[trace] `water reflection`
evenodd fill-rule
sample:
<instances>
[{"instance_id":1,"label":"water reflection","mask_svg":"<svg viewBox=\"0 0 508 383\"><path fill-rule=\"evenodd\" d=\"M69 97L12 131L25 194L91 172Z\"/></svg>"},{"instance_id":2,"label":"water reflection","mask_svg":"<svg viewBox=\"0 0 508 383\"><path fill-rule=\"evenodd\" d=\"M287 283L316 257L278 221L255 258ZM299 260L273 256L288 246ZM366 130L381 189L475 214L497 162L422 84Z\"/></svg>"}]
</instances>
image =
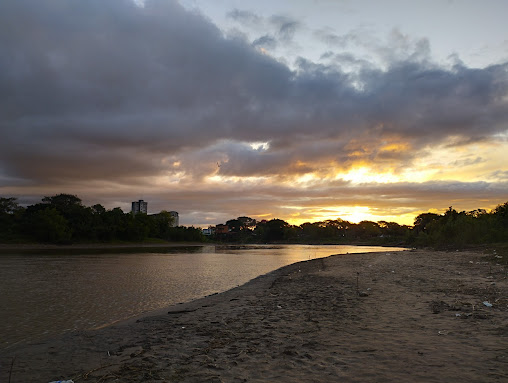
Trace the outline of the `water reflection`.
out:
<instances>
[{"instance_id":1,"label":"water reflection","mask_svg":"<svg viewBox=\"0 0 508 383\"><path fill-rule=\"evenodd\" d=\"M244 283L257 276L294 262L327 256L332 254L387 250L386 248L345 246L306 246L300 245L268 246L210 246L147 248L133 252L126 248L101 250L93 249L53 250L37 251L21 254L0 254L1 327L0 334L2 348L20 342L58 334L71 330L92 328L170 305L226 290Z\"/></svg>"},{"instance_id":2,"label":"water reflection","mask_svg":"<svg viewBox=\"0 0 508 383\"><path fill-rule=\"evenodd\" d=\"M16 250L0 248L0 256L7 255L18 255L22 254L43 255L89 255L120 254L139 254L148 253L171 254L181 254L205 252L213 252L214 245L171 246L165 245L156 247L152 246L140 247L135 247L123 246L102 248L88 247L61 247L37 249L33 248L21 248Z\"/></svg>"}]
</instances>

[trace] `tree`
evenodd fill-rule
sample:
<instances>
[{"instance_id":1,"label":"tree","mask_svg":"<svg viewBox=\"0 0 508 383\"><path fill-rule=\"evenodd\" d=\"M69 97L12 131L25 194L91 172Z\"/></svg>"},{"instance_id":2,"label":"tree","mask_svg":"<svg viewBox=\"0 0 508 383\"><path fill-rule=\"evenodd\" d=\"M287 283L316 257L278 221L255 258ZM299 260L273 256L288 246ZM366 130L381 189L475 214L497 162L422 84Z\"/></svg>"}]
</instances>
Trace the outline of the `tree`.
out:
<instances>
[{"instance_id":1,"label":"tree","mask_svg":"<svg viewBox=\"0 0 508 383\"><path fill-rule=\"evenodd\" d=\"M30 231L34 238L36 240L40 242L61 243L68 242L71 238L71 232L65 219L55 208L51 207L44 208L46 209L36 211L31 217L30 222L29 220Z\"/></svg>"},{"instance_id":2,"label":"tree","mask_svg":"<svg viewBox=\"0 0 508 383\"><path fill-rule=\"evenodd\" d=\"M382 234L386 236L397 237L402 237L406 235L407 233L408 227L404 225L400 225L396 222L392 222L380 221L378 223L381 229Z\"/></svg>"},{"instance_id":3,"label":"tree","mask_svg":"<svg viewBox=\"0 0 508 383\"><path fill-rule=\"evenodd\" d=\"M172 241L181 241L200 242L204 242L205 240L204 236L201 230L197 228L191 227L186 227L181 226L177 227L169 227L169 235L168 239Z\"/></svg>"},{"instance_id":4,"label":"tree","mask_svg":"<svg viewBox=\"0 0 508 383\"><path fill-rule=\"evenodd\" d=\"M97 239L94 224L95 220L93 216L93 209L83 206L81 199L74 195L62 193L51 197L45 197L42 199L43 205L48 205L55 209L65 218L72 233L72 241L94 240Z\"/></svg>"},{"instance_id":5,"label":"tree","mask_svg":"<svg viewBox=\"0 0 508 383\"><path fill-rule=\"evenodd\" d=\"M306 222L301 225L300 225L302 232L303 237L307 240L314 241L318 240L320 238L320 234L321 228L319 223L314 223Z\"/></svg>"},{"instance_id":6,"label":"tree","mask_svg":"<svg viewBox=\"0 0 508 383\"><path fill-rule=\"evenodd\" d=\"M147 214L143 213L138 213L136 214L130 214L131 221L129 226L129 240L141 241L149 237L150 232L153 232L153 220Z\"/></svg>"},{"instance_id":7,"label":"tree","mask_svg":"<svg viewBox=\"0 0 508 383\"><path fill-rule=\"evenodd\" d=\"M150 236L163 239L167 239L169 235L169 229L173 226L175 218L167 211L163 210L158 214L151 216L152 222L151 230Z\"/></svg>"},{"instance_id":8,"label":"tree","mask_svg":"<svg viewBox=\"0 0 508 383\"><path fill-rule=\"evenodd\" d=\"M91 207L91 209L93 214L96 215L103 215L106 211L106 209L100 204L96 204Z\"/></svg>"},{"instance_id":9,"label":"tree","mask_svg":"<svg viewBox=\"0 0 508 383\"><path fill-rule=\"evenodd\" d=\"M129 240L127 230L129 224L130 218L130 214L126 214L118 207L112 209L107 211L103 214L103 218L104 230L101 234L102 238L101 239L107 241L117 239L122 239Z\"/></svg>"},{"instance_id":10,"label":"tree","mask_svg":"<svg viewBox=\"0 0 508 383\"><path fill-rule=\"evenodd\" d=\"M227 226L229 231L228 231L227 235L222 233L216 233L215 237L218 239L229 242L240 242L245 243L252 242L257 234L254 234L254 229L257 223L255 219L246 216L242 216L235 219L231 219L226 222L225 226Z\"/></svg>"},{"instance_id":11,"label":"tree","mask_svg":"<svg viewBox=\"0 0 508 383\"><path fill-rule=\"evenodd\" d=\"M352 224L350 229L352 237L356 239L370 239L381 235L381 229L378 223L370 221L362 221L356 225Z\"/></svg>"},{"instance_id":12,"label":"tree","mask_svg":"<svg viewBox=\"0 0 508 383\"><path fill-rule=\"evenodd\" d=\"M257 223L258 222L254 219L250 217L242 216L243 217L238 217L237 220L239 221L242 228L242 230L253 230L255 227Z\"/></svg>"},{"instance_id":13,"label":"tree","mask_svg":"<svg viewBox=\"0 0 508 383\"><path fill-rule=\"evenodd\" d=\"M19 224L23 209L18 205L16 197L6 198L0 197L0 239L8 241L14 239L19 231Z\"/></svg>"},{"instance_id":14,"label":"tree","mask_svg":"<svg viewBox=\"0 0 508 383\"><path fill-rule=\"evenodd\" d=\"M283 241L285 238L285 229L290 226L288 223L282 220L278 219L273 219L269 221L264 223L259 223L256 228L256 232L260 235L261 239L266 242L272 242Z\"/></svg>"},{"instance_id":15,"label":"tree","mask_svg":"<svg viewBox=\"0 0 508 383\"><path fill-rule=\"evenodd\" d=\"M47 203L56 208L60 211L63 212L67 211L71 208L77 206L82 206L82 202L81 199L74 195L66 194L62 193L51 197L44 197L42 200L43 203Z\"/></svg>"},{"instance_id":16,"label":"tree","mask_svg":"<svg viewBox=\"0 0 508 383\"><path fill-rule=\"evenodd\" d=\"M414 223L414 230L415 230L417 234L421 232L425 232L428 231L429 225L430 224L434 222L439 220L442 216L439 215L434 213L422 213L415 218Z\"/></svg>"},{"instance_id":17,"label":"tree","mask_svg":"<svg viewBox=\"0 0 508 383\"><path fill-rule=\"evenodd\" d=\"M8 198L6 198L0 197L0 214L12 214L19 210L20 208L17 202L17 198L12 197Z\"/></svg>"},{"instance_id":18,"label":"tree","mask_svg":"<svg viewBox=\"0 0 508 383\"><path fill-rule=\"evenodd\" d=\"M237 219L227 220L226 224L229 228L231 232L236 233L238 233L243 229L242 222Z\"/></svg>"},{"instance_id":19,"label":"tree","mask_svg":"<svg viewBox=\"0 0 508 383\"><path fill-rule=\"evenodd\" d=\"M506 203L499 205L494 209L493 214L495 217L498 223L502 225L504 227L508 227L508 202L507 201Z\"/></svg>"}]
</instances>

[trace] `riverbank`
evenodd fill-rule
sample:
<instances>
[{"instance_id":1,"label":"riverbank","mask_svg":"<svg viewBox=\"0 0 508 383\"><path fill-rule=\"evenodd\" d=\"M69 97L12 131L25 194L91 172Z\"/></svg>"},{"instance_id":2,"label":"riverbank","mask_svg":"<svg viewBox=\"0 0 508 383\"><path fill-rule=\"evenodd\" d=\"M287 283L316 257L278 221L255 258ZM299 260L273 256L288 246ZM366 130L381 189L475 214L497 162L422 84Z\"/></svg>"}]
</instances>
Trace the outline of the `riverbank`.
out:
<instances>
[{"instance_id":1,"label":"riverbank","mask_svg":"<svg viewBox=\"0 0 508 383\"><path fill-rule=\"evenodd\" d=\"M508 350L508 292L507 269L487 261L484 255L474 252L455 252L408 251L400 252L341 255L294 264L265 275L235 289L101 329L79 332L36 344L10 349L1 353L0 381L15 383L29 381L47 382L60 379L72 379L76 382L328 382L382 382L401 381L424 382L499 382L507 380Z\"/></svg>"}]
</instances>

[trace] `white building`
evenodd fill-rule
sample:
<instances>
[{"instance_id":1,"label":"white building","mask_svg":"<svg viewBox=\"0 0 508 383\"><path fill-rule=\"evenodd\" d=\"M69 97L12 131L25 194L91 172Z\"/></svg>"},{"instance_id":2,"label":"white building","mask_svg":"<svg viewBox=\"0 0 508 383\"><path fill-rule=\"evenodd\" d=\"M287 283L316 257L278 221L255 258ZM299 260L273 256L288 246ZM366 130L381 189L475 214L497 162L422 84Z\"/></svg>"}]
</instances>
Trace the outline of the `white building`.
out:
<instances>
[{"instance_id":1,"label":"white building","mask_svg":"<svg viewBox=\"0 0 508 383\"><path fill-rule=\"evenodd\" d=\"M142 200L138 200L140 201L136 201L132 202L132 206L131 211L133 214L142 213L147 214L147 202L146 202Z\"/></svg>"},{"instance_id":2,"label":"white building","mask_svg":"<svg viewBox=\"0 0 508 383\"><path fill-rule=\"evenodd\" d=\"M174 211L170 211L169 213L173 219L172 227L178 227L179 225L179 216L178 212Z\"/></svg>"},{"instance_id":3,"label":"white building","mask_svg":"<svg viewBox=\"0 0 508 383\"><path fill-rule=\"evenodd\" d=\"M214 235L215 233L215 227L211 226L207 227L209 228L204 228L202 229L203 235L208 236Z\"/></svg>"}]
</instances>

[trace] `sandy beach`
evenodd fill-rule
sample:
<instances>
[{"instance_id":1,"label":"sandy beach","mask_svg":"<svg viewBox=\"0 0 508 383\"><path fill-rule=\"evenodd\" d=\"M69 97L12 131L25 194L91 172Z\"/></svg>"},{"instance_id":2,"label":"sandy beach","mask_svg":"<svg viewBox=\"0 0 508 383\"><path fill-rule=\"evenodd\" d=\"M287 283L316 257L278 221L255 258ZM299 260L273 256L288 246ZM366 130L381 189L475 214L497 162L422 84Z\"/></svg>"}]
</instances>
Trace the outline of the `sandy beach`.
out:
<instances>
[{"instance_id":1,"label":"sandy beach","mask_svg":"<svg viewBox=\"0 0 508 383\"><path fill-rule=\"evenodd\" d=\"M507 269L488 261L484 255L474 252L438 252L420 250L400 252L339 255L290 265L227 292L176 306L104 328L78 332L34 344L14 347L0 352L0 381L13 383L40 382L68 379L81 382L508 382L508 288Z\"/></svg>"}]
</instances>

